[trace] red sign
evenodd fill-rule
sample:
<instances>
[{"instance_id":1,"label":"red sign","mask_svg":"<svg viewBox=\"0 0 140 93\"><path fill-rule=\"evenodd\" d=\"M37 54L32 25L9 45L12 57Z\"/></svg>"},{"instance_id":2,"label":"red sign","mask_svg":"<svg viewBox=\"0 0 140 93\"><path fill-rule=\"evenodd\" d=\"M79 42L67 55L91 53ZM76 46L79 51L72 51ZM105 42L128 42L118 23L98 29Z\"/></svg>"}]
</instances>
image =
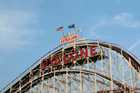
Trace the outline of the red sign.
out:
<instances>
[{"instance_id":1,"label":"red sign","mask_svg":"<svg viewBox=\"0 0 140 93\"><path fill-rule=\"evenodd\" d=\"M63 57L60 55L57 56L52 58L51 57L47 59L43 59L41 63L41 65L44 69L50 62L51 67L54 60L56 64L60 64L61 62L62 61L57 59L60 58L62 59L62 57L64 62L69 62L70 60L70 59L66 59L66 54L64 54ZM88 55L88 50L86 47L83 51L83 49L80 50L80 57L83 58L83 54L86 58ZM76 60L78 57L78 52L77 51L73 51L70 55L71 61L72 60ZM98 53L96 52L95 51L95 47L97 46L91 46L90 49L90 55L93 56L91 55L95 55ZM46 64L44 64L45 61ZM84 52L84 50L85 50L85 51ZM74 55L76 56L73 56ZM48 63L47 64L47 62L48 62Z\"/></svg>"},{"instance_id":2,"label":"red sign","mask_svg":"<svg viewBox=\"0 0 140 93\"><path fill-rule=\"evenodd\" d=\"M60 44L63 44L67 42L71 42L70 41L78 39L78 34L76 34L72 36L66 38L60 39Z\"/></svg>"}]
</instances>

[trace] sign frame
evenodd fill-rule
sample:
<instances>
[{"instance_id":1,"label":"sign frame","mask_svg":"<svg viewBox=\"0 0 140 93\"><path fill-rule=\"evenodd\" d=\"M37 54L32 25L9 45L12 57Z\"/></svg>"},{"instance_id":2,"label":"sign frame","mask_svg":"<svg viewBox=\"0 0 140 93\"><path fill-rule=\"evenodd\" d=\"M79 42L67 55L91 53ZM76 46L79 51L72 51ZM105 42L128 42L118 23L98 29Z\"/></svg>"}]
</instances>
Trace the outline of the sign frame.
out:
<instances>
[{"instance_id":1,"label":"sign frame","mask_svg":"<svg viewBox=\"0 0 140 93\"><path fill-rule=\"evenodd\" d=\"M76 34L62 39L61 38L59 43L62 44L75 40L79 38L78 34Z\"/></svg>"}]
</instances>

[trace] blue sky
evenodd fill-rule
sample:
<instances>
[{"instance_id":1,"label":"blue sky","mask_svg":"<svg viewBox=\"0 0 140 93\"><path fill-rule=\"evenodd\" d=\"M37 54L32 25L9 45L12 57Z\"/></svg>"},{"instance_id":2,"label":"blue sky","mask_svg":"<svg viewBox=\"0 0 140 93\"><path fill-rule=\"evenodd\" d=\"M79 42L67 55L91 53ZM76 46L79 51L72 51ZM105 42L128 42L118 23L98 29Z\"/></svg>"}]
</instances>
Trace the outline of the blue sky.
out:
<instances>
[{"instance_id":1,"label":"blue sky","mask_svg":"<svg viewBox=\"0 0 140 93\"><path fill-rule=\"evenodd\" d=\"M56 31L57 28L63 26L64 28L64 33L72 32L74 30L67 27L70 25L75 23L76 30L82 28L82 37L88 39L97 39L108 42L112 43L116 43L120 45L129 50L139 58L140 58L140 11L139 13L140 7L140 0L0 0L0 90L8 84L42 56L55 47L59 46L59 41L62 37L62 31Z\"/></svg>"}]
</instances>

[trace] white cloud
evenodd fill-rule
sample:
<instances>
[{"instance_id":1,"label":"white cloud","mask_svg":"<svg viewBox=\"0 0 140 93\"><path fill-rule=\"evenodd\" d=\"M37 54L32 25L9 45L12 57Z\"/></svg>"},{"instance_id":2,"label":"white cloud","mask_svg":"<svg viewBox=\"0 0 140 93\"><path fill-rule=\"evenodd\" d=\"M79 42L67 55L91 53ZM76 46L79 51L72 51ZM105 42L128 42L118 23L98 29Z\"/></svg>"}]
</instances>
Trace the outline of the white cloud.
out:
<instances>
[{"instance_id":1,"label":"white cloud","mask_svg":"<svg viewBox=\"0 0 140 93\"><path fill-rule=\"evenodd\" d=\"M127 50L129 50L129 51L133 49L134 47L140 43L140 40L139 40Z\"/></svg>"},{"instance_id":2,"label":"white cloud","mask_svg":"<svg viewBox=\"0 0 140 93\"><path fill-rule=\"evenodd\" d=\"M0 50L6 50L10 51L8 50L18 49L22 49L23 46L30 43L29 39L31 35L35 34L33 33L35 32L31 30L28 26L30 26L32 24L36 23L35 18L33 13L27 13L23 11L12 10L6 11L0 10Z\"/></svg>"},{"instance_id":3,"label":"white cloud","mask_svg":"<svg viewBox=\"0 0 140 93\"><path fill-rule=\"evenodd\" d=\"M104 35L103 39L107 39L113 37L115 35L113 34L105 36Z\"/></svg>"},{"instance_id":4,"label":"white cloud","mask_svg":"<svg viewBox=\"0 0 140 93\"><path fill-rule=\"evenodd\" d=\"M129 13L123 13L116 15L110 22L110 24L118 24L125 27L135 28L140 27L140 22L136 21L133 21L133 15Z\"/></svg>"},{"instance_id":5,"label":"white cloud","mask_svg":"<svg viewBox=\"0 0 140 93\"><path fill-rule=\"evenodd\" d=\"M116 15L111 19L109 20L106 16L94 17L96 18L92 17L93 18L92 21L98 20L99 21L95 23L90 26L90 31L93 30L94 30L102 26L107 26L116 25L116 24L120 25L124 27L135 28L139 28L140 26L140 22L136 21L135 21L133 17L134 17L133 14L129 13L121 13Z\"/></svg>"},{"instance_id":6,"label":"white cloud","mask_svg":"<svg viewBox=\"0 0 140 93\"><path fill-rule=\"evenodd\" d=\"M90 31L92 31L98 28L104 24L104 21L100 21L99 23L91 25L90 28L89 32Z\"/></svg>"},{"instance_id":7,"label":"white cloud","mask_svg":"<svg viewBox=\"0 0 140 93\"><path fill-rule=\"evenodd\" d=\"M94 31L91 31L89 35L87 37L89 40L91 38L98 39L102 36L98 34Z\"/></svg>"},{"instance_id":8,"label":"white cloud","mask_svg":"<svg viewBox=\"0 0 140 93\"><path fill-rule=\"evenodd\" d=\"M89 31L87 32L91 34L88 34L87 38L91 38L98 39L102 36L96 33L96 29L100 27L100 26L104 24L104 22L102 21L96 24L91 25Z\"/></svg>"},{"instance_id":9,"label":"white cloud","mask_svg":"<svg viewBox=\"0 0 140 93\"><path fill-rule=\"evenodd\" d=\"M114 36L113 34L106 36L103 37L102 34L98 34L96 31L97 28L100 28L104 26L104 27L107 26L117 25L129 28L139 28L140 26L140 22L134 20L133 15L134 14L128 13L122 13L118 14L113 17L111 18L113 19L111 19L106 16L102 16L94 17L96 16L91 17L90 21L87 22L95 22L91 24L93 25L90 25L88 32L89 33L91 33L85 37L89 38L93 38L94 37L96 39L101 38L102 36L102 38L106 39L111 37Z\"/></svg>"}]
</instances>

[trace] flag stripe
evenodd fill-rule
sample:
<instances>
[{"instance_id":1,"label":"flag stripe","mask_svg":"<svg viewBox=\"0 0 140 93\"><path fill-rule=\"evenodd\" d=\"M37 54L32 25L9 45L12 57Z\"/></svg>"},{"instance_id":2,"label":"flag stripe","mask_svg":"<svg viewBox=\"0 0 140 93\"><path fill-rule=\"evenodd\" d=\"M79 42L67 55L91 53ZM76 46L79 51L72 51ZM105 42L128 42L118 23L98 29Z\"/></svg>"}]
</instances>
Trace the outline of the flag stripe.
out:
<instances>
[{"instance_id":1,"label":"flag stripe","mask_svg":"<svg viewBox=\"0 0 140 93\"><path fill-rule=\"evenodd\" d=\"M58 29L57 27L57 31L62 31L63 29L63 27L59 27Z\"/></svg>"},{"instance_id":2,"label":"flag stripe","mask_svg":"<svg viewBox=\"0 0 140 93\"><path fill-rule=\"evenodd\" d=\"M68 28L75 28L75 24L68 26Z\"/></svg>"},{"instance_id":3,"label":"flag stripe","mask_svg":"<svg viewBox=\"0 0 140 93\"><path fill-rule=\"evenodd\" d=\"M82 29L80 29L75 32L82 32Z\"/></svg>"}]
</instances>

